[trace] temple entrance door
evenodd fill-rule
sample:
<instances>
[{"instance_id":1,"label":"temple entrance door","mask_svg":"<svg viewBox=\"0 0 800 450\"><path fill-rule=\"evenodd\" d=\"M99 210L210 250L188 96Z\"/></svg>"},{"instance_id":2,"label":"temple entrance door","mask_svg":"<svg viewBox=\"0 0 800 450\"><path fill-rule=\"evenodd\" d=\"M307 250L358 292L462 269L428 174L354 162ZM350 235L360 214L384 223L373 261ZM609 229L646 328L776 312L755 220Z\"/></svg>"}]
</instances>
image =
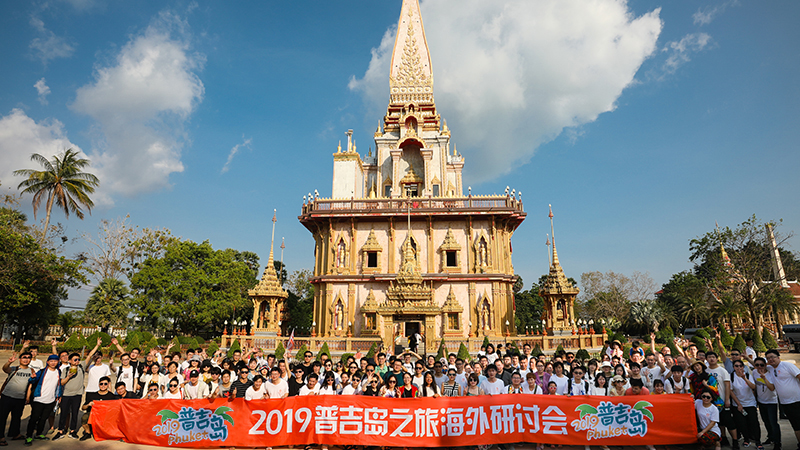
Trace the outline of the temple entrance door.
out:
<instances>
[{"instance_id":1,"label":"temple entrance door","mask_svg":"<svg viewBox=\"0 0 800 450\"><path fill-rule=\"evenodd\" d=\"M421 323L416 321L405 321L405 335L408 339L409 347L413 352L419 353L419 350L422 345L422 342L416 342L414 336L418 333L420 333Z\"/></svg>"}]
</instances>

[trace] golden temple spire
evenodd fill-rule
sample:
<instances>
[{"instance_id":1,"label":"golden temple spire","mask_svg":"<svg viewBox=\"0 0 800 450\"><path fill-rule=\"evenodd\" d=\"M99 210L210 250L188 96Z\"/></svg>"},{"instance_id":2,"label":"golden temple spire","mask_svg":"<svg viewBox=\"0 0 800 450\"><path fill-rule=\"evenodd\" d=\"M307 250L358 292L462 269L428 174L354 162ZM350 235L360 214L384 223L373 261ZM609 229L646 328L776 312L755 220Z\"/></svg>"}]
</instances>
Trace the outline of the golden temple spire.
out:
<instances>
[{"instance_id":1,"label":"golden temple spire","mask_svg":"<svg viewBox=\"0 0 800 450\"><path fill-rule=\"evenodd\" d=\"M272 233L270 251L268 261L262 276L258 284L248 292L251 297L264 297L287 298L289 294L282 288L280 280L274 266L274 239L277 210L274 210L272 221Z\"/></svg>"},{"instance_id":2,"label":"golden temple spire","mask_svg":"<svg viewBox=\"0 0 800 450\"><path fill-rule=\"evenodd\" d=\"M552 205L548 205L549 207L549 213L548 215L550 219L551 225L552 259L551 263L553 267L560 266L558 259L555 242L554 231L553 218L554 216L552 212Z\"/></svg>"},{"instance_id":3,"label":"golden temple spire","mask_svg":"<svg viewBox=\"0 0 800 450\"><path fill-rule=\"evenodd\" d=\"M408 101L426 102L433 103L433 75L431 59L424 31L418 0L403 0L392 57L390 71L390 77L391 99L392 103L404 103Z\"/></svg>"},{"instance_id":4,"label":"golden temple spire","mask_svg":"<svg viewBox=\"0 0 800 450\"><path fill-rule=\"evenodd\" d=\"M571 284L565 275L558 259L555 243L552 207L549 204L549 212L548 217L550 218L551 228L550 242L553 246L552 251L552 261L549 273L542 288L543 293L563 293L568 294L572 293L577 294L579 290Z\"/></svg>"}]
</instances>

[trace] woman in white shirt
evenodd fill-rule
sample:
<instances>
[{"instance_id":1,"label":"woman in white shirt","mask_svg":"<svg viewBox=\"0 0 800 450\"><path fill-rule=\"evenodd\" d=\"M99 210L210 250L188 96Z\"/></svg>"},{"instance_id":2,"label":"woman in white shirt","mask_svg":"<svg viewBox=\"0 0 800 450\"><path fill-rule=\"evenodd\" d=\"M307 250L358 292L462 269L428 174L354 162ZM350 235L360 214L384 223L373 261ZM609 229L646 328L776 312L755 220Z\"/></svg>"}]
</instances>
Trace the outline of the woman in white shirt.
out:
<instances>
[{"instance_id":1,"label":"woman in white shirt","mask_svg":"<svg viewBox=\"0 0 800 450\"><path fill-rule=\"evenodd\" d=\"M719 421L719 410L712 402L715 395L707 389L700 394L700 399L695 400L695 408L700 430L697 435L699 441L705 448L714 444L715 450L720 450L720 430L718 425Z\"/></svg>"},{"instance_id":2,"label":"woman in white shirt","mask_svg":"<svg viewBox=\"0 0 800 450\"><path fill-rule=\"evenodd\" d=\"M557 362L553 364L554 373L550 378L550 382L555 382L557 389L557 395L568 395L570 380L567 376L564 375L564 368L562 362Z\"/></svg>"},{"instance_id":3,"label":"woman in white shirt","mask_svg":"<svg viewBox=\"0 0 800 450\"><path fill-rule=\"evenodd\" d=\"M432 372L429 371L424 374L423 383L419 390L420 394L420 397L430 397L435 398L442 396L439 392L438 386L434 380L434 377Z\"/></svg>"},{"instance_id":4,"label":"woman in white shirt","mask_svg":"<svg viewBox=\"0 0 800 450\"><path fill-rule=\"evenodd\" d=\"M594 383L590 386L590 390L589 395L600 396L608 396L609 387L608 382L605 375L601 372L596 375Z\"/></svg>"},{"instance_id":5,"label":"woman in white shirt","mask_svg":"<svg viewBox=\"0 0 800 450\"><path fill-rule=\"evenodd\" d=\"M498 354L495 352L495 348L493 344L489 344L487 347L487 351L486 356L489 364L493 364L498 358Z\"/></svg>"},{"instance_id":6,"label":"woman in white shirt","mask_svg":"<svg viewBox=\"0 0 800 450\"><path fill-rule=\"evenodd\" d=\"M167 383L167 390L162 396L163 399L183 399L183 393L179 388L180 384L178 378L174 377Z\"/></svg>"},{"instance_id":7,"label":"woman in white shirt","mask_svg":"<svg viewBox=\"0 0 800 450\"><path fill-rule=\"evenodd\" d=\"M536 394L540 395L544 394L543 390L536 381L536 374L532 372L528 372L526 375L526 382L527 383L523 384L522 391L525 394Z\"/></svg>"},{"instance_id":8,"label":"woman in white shirt","mask_svg":"<svg viewBox=\"0 0 800 450\"><path fill-rule=\"evenodd\" d=\"M161 374L159 364L154 362L149 368L149 372L142 374L139 380L141 386L149 386L153 383L159 386L159 395L163 394L167 381L166 376ZM142 389L142 398L148 397L148 389Z\"/></svg>"},{"instance_id":9,"label":"woman in white shirt","mask_svg":"<svg viewBox=\"0 0 800 450\"><path fill-rule=\"evenodd\" d=\"M744 437L743 445L748 448L753 441L757 447L761 447L761 434L760 425L756 413L757 402L754 393L756 386L751 374L745 372L745 367L742 360L738 360L733 363L734 372L731 375L731 403L734 420L736 421L737 429Z\"/></svg>"},{"instance_id":10,"label":"woman in white shirt","mask_svg":"<svg viewBox=\"0 0 800 450\"><path fill-rule=\"evenodd\" d=\"M335 378L333 372L326 372L324 378L323 382L321 386L317 395L336 395L337 393ZM357 379L354 376L353 379Z\"/></svg>"},{"instance_id":11,"label":"woman in white shirt","mask_svg":"<svg viewBox=\"0 0 800 450\"><path fill-rule=\"evenodd\" d=\"M258 400L266 398L266 389L264 386L264 378L260 375L256 375L253 379L253 385L247 388L245 395L245 400L249 401L252 400Z\"/></svg>"}]
</instances>

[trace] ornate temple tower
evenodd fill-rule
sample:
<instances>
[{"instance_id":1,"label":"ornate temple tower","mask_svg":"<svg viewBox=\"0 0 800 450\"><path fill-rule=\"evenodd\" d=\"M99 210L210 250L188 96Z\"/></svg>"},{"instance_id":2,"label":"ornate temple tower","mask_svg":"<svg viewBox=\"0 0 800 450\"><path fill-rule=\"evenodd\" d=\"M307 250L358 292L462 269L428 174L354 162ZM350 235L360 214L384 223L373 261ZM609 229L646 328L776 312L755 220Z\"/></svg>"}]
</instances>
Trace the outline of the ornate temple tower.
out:
<instances>
[{"instance_id":1,"label":"ornate temple tower","mask_svg":"<svg viewBox=\"0 0 800 450\"><path fill-rule=\"evenodd\" d=\"M312 282L315 286L314 331L318 336L343 337L380 336L388 349L396 335L406 336L418 331L426 337L427 350L435 350L441 337L496 336L514 334L513 301L514 270L511 258L511 237L526 215L517 192L496 196L464 195L462 181L464 158L451 148L451 132L437 111L433 94L433 70L417 0L403 0L389 76L390 95L387 111L373 137L376 149L363 156L358 153L351 129L346 132L346 149L339 145L334 154L332 196L328 199L309 194L298 220L315 236L315 264Z\"/></svg>"},{"instance_id":2,"label":"ornate temple tower","mask_svg":"<svg viewBox=\"0 0 800 450\"><path fill-rule=\"evenodd\" d=\"M283 288L274 267L274 258L273 254L276 213L273 217L272 239L268 261L263 274L258 284L247 293L253 303L254 307L252 323L253 333L263 333L267 335L280 335L280 326L284 316L284 304L289 294Z\"/></svg>"},{"instance_id":3,"label":"ornate temple tower","mask_svg":"<svg viewBox=\"0 0 800 450\"><path fill-rule=\"evenodd\" d=\"M539 293L544 300L544 318L547 330L554 335L572 334L575 329L575 323L574 302L579 292L578 288L572 285L565 275L559 261L555 244L552 209L550 209L549 216L551 223L552 249L552 259L549 273Z\"/></svg>"}]
</instances>

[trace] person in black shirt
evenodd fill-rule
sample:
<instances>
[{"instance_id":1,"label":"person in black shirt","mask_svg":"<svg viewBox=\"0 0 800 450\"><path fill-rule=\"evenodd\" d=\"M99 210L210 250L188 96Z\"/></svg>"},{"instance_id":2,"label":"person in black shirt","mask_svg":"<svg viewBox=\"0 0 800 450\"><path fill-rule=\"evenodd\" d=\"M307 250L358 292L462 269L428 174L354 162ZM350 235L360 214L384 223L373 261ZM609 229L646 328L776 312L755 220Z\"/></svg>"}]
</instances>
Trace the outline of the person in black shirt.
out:
<instances>
[{"instance_id":1,"label":"person in black shirt","mask_svg":"<svg viewBox=\"0 0 800 450\"><path fill-rule=\"evenodd\" d=\"M288 396L297 396L301 388L304 384L303 379L304 375L304 371L299 365L294 368L294 376L288 380L289 391Z\"/></svg>"},{"instance_id":2,"label":"person in black shirt","mask_svg":"<svg viewBox=\"0 0 800 450\"><path fill-rule=\"evenodd\" d=\"M114 400L118 398L115 394L110 391L109 392L110 378L106 376L100 378L98 383L99 389L97 392L86 392L84 404L81 409L87 412L82 417L84 433L80 440L83 441L92 438L91 426L88 422L91 413L91 409L95 401Z\"/></svg>"},{"instance_id":3,"label":"person in black shirt","mask_svg":"<svg viewBox=\"0 0 800 450\"><path fill-rule=\"evenodd\" d=\"M230 398L244 398L246 391L253 383L248 378L249 372L249 368L244 368L239 371L239 378L232 383L230 389L229 394Z\"/></svg>"},{"instance_id":4,"label":"person in black shirt","mask_svg":"<svg viewBox=\"0 0 800 450\"><path fill-rule=\"evenodd\" d=\"M299 366L303 369L304 373L304 379L308 375L313 372L313 353L307 350L304 354L304 360L303 364Z\"/></svg>"},{"instance_id":5,"label":"person in black shirt","mask_svg":"<svg viewBox=\"0 0 800 450\"><path fill-rule=\"evenodd\" d=\"M134 393L128 391L125 382L120 381L115 384L116 398L119 399L133 399L140 398Z\"/></svg>"}]
</instances>

